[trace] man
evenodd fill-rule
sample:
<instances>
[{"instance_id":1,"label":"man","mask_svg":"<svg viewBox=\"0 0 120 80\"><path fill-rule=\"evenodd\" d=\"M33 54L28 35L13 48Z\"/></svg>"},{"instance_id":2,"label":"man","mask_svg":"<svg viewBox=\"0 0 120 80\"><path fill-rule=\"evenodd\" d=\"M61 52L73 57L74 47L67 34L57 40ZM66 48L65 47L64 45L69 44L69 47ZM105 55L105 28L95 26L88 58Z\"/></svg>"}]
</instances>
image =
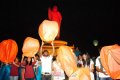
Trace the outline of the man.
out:
<instances>
[{"instance_id":1,"label":"man","mask_svg":"<svg viewBox=\"0 0 120 80\"><path fill-rule=\"evenodd\" d=\"M112 80L108 74L106 72L101 63L100 57L99 55L96 59L96 69L98 73L98 80Z\"/></svg>"},{"instance_id":2,"label":"man","mask_svg":"<svg viewBox=\"0 0 120 80\"><path fill-rule=\"evenodd\" d=\"M42 54L40 54L40 57L42 69L42 80L51 80L52 66L52 61L54 52L54 48L53 51L53 52L50 56L49 53L47 50L44 50ZM42 46L44 43L43 41ZM53 45L52 42L51 44Z\"/></svg>"}]
</instances>

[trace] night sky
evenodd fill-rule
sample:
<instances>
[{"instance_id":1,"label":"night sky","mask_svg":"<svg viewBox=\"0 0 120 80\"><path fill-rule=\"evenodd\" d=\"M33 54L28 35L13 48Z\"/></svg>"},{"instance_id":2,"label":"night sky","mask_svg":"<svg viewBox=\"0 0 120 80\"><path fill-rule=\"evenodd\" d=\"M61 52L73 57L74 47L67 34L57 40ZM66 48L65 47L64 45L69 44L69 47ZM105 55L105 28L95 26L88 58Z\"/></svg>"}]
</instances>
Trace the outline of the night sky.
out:
<instances>
[{"instance_id":1,"label":"night sky","mask_svg":"<svg viewBox=\"0 0 120 80\"><path fill-rule=\"evenodd\" d=\"M120 44L120 28L119 30L120 24L120 10L119 3L115 1L117 0L110 1L100 0L101 1L95 0L48 0L5 0L2 2L0 2L0 43L2 40L9 39L15 39L19 46L19 54L23 53L21 51L24 39L29 36L35 38L39 39L41 43L41 40L38 34L38 28L40 24L44 19L48 19L47 12L48 14L48 7L50 7L54 5L57 5L60 12L61 12L62 16L61 32L61 36L60 39L68 42L68 45L74 45L75 47L79 47L79 49L84 51L85 50L89 52L92 56L94 56L98 55L97 50L97 48L107 45L118 44ZM95 40L95 39L99 41L99 43L98 47L94 47L92 42Z\"/></svg>"}]
</instances>

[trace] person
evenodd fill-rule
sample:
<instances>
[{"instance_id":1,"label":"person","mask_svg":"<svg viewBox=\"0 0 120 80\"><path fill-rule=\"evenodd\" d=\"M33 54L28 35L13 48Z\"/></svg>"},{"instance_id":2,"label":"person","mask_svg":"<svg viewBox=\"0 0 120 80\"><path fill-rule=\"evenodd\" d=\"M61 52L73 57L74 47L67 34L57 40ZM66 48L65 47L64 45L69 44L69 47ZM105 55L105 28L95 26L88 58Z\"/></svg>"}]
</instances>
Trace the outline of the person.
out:
<instances>
[{"instance_id":1,"label":"person","mask_svg":"<svg viewBox=\"0 0 120 80\"><path fill-rule=\"evenodd\" d=\"M96 66L95 64L96 68L96 69L98 73L98 80L112 80L103 67L100 59L100 57L99 55L96 59Z\"/></svg>"},{"instance_id":2,"label":"person","mask_svg":"<svg viewBox=\"0 0 120 80\"><path fill-rule=\"evenodd\" d=\"M35 54L36 59L35 68L36 80L41 80L41 70L42 68L40 59L38 54Z\"/></svg>"},{"instance_id":3,"label":"person","mask_svg":"<svg viewBox=\"0 0 120 80\"><path fill-rule=\"evenodd\" d=\"M53 72L52 73L52 80L64 80L65 79L65 75L60 63L57 59L56 61L56 57L54 61L53 60L52 68Z\"/></svg>"},{"instance_id":4,"label":"person","mask_svg":"<svg viewBox=\"0 0 120 80\"><path fill-rule=\"evenodd\" d=\"M40 58L42 67L42 80L51 80L52 67L52 63L53 55L54 54L53 52L50 56L48 50L44 50L42 54L40 54Z\"/></svg>"},{"instance_id":5,"label":"person","mask_svg":"<svg viewBox=\"0 0 120 80\"><path fill-rule=\"evenodd\" d=\"M24 73L25 75L25 66L27 59L27 57L24 57L22 61L21 59L21 63L22 63L20 67L21 67L21 79L24 80L25 80Z\"/></svg>"},{"instance_id":6,"label":"person","mask_svg":"<svg viewBox=\"0 0 120 80\"><path fill-rule=\"evenodd\" d=\"M80 53L77 58L77 66L79 67L83 67L82 55Z\"/></svg>"},{"instance_id":7,"label":"person","mask_svg":"<svg viewBox=\"0 0 120 80\"><path fill-rule=\"evenodd\" d=\"M34 58L34 62L32 61L32 57L27 57L26 63L25 66L25 75L24 73L25 80L34 80L35 79L35 75L33 67L36 62L35 57ZM22 62L22 61L21 60L21 62Z\"/></svg>"},{"instance_id":8,"label":"person","mask_svg":"<svg viewBox=\"0 0 120 80\"><path fill-rule=\"evenodd\" d=\"M10 80L10 64L12 63L8 63L2 62L3 63L0 71L0 80Z\"/></svg>"},{"instance_id":9,"label":"person","mask_svg":"<svg viewBox=\"0 0 120 80\"><path fill-rule=\"evenodd\" d=\"M52 9L50 8L48 8L48 19L54 21L56 21L58 24L58 33L56 39L59 39L60 37L60 29L61 25L62 17L61 13L58 11L58 8L55 4Z\"/></svg>"},{"instance_id":10,"label":"person","mask_svg":"<svg viewBox=\"0 0 120 80\"><path fill-rule=\"evenodd\" d=\"M94 77L94 73L93 75L94 69L94 63L92 59L90 57L88 53L84 53L82 57L83 57L83 66L87 68L89 68L90 72L90 74L91 80L95 80Z\"/></svg>"},{"instance_id":11,"label":"person","mask_svg":"<svg viewBox=\"0 0 120 80\"><path fill-rule=\"evenodd\" d=\"M18 58L16 57L14 61L11 65L10 76L10 80L18 80L18 69L20 65Z\"/></svg>"}]
</instances>

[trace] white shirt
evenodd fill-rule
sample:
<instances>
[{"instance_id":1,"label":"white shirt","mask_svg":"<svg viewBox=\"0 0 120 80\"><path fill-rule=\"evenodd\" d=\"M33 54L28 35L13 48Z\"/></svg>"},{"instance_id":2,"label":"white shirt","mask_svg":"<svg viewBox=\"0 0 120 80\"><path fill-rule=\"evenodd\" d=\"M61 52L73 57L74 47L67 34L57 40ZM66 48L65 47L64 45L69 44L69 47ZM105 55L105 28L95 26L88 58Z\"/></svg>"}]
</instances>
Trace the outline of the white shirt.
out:
<instances>
[{"instance_id":1,"label":"white shirt","mask_svg":"<svg viewBox=\"0 0 120 80\"><path fill-rule=\"evenodd\" d=\"M52 59L53 57L51 55L47 57L41 56L40 59L41 59L42 71L43 74L46 72L51 74L52 70Z\"/></svg>"},{"instance_id":2,"label":"white shirt","mask_svg":"<svg viewBox=\"0 0 120 80\"><path fill-rule=\"evenodd\" d=\"M101 64L99 58L100 60L100 56L99 55L96 59L96 66L100 69L101 68ZM105 73L98 72L99 77L105 78L103 77L107 78L105 77L111 77L108 75L103 74ZM103 70L104 71L105 71L104 67Z\"/></svg>"}]
</instances>

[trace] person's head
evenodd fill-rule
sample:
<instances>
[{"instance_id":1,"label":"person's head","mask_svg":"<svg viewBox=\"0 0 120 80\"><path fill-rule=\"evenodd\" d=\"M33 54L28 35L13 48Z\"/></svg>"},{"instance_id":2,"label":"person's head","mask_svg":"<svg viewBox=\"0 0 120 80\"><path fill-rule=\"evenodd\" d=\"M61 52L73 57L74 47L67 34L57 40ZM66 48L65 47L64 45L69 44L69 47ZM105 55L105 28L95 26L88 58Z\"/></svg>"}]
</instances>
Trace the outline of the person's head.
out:
<instances>
[{"instance_id":1,"label":"person's head","mask_svg":"<svg viewBox=\"0 0 120 80\"><path fill-rule=\"evenodd\" d=\"M82 56L85 61L87 59L87 55L84 53Z\"/></svg>"},{"instance_id":2,"label":"person's head","mask_svg":"<svg viewBox=\"0 0 120 80\"><path fill-rule=\"evenodd\" d=\"M27 64L31 65L32 63L32 57L27 57L26 64Z\"/></svg>"},{"instance_id":3,"label":"person's head","mask_svg":"<svg viewBox=\"0 0 120 80\"><path fill-rule=\"evenodd\" d=\"M53 11L58 11L58 7L56 5L54 6L53 7Z\"/></svg>"},{"instance_id":4,"label":"person's head","mask_svg":"<svg viewBox=\"0 0 120 80\"><path fill-rule=\"evenodd\" d=\"M43 52L43 56L47 56L45 57L49 56L49 54L48 50L44 50Z\"/></svg>"},{"instance_id":5,"label":"person's head","mask_svg":"<svg viewBox=\"0 0 120 80\"><path fill-rule=\"evenodd\" d=\"M82 60L82 55L79 55L78 58L78 60Z\"/></svg>"},{"instance_id":6,"label":"person's head","mask_svg":"<svg viewBox=\"0 0 120 80\"><path fill-rule=\"evenodd\" d=\"M86 60L91 57L89 55L88 53L84 53L82 56L84 60Z\"/></svg>"},{"instance_id":7,"label":"person's head","mask_svg":"<svg viewBox=\"0 0 120 80\"><path fill-rule=\"evenodd\" d=\"M35 54L36 60L39 60L39 55L37 54Z\"/></svg>"}]
</instances>

